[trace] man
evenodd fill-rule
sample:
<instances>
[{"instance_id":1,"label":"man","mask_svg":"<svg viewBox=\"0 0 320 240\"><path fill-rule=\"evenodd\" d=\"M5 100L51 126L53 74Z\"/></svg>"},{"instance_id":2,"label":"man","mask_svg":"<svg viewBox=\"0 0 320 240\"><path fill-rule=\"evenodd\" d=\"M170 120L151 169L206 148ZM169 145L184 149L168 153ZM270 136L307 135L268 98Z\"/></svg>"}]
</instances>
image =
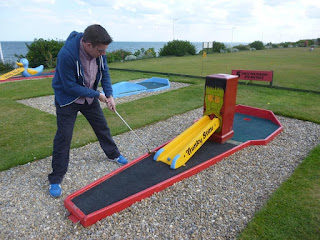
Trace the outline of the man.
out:
<instances>
[{"instance_id":1,"label":"man","mask_svg":"<svg viewBox=\"0 0 320 240\"><path fill-rule=\"evenodd\" d=\"M114 100L112 96L112 87L105 54L108 46L113 40L101 25L91 25L86 28L84 33L72 32L69 36L58 55L55 75L52 82L52 86L54 90L57 120L57 130L54 141L52 160L52 172L48 177L50 183L49 192L52 197L60 197L62 193L61 187L61 183L68 167L70 147L75 120L79 111L85 116L95 133L104 152L107 156L109 160L122 164L128 163L127 159L121 155L112 137L98 100L107 104L108 108L112 111L116 110ZM100 81L105 95L96 90Z\"/></svg>"}]
</instances>

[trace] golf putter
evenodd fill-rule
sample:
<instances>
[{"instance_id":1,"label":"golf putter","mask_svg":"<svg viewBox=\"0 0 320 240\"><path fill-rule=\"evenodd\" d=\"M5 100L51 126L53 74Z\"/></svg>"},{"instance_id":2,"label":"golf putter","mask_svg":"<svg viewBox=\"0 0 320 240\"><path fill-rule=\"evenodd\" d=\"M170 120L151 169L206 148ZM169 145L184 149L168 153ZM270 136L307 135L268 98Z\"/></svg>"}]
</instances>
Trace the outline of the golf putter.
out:
<instances>
[{"instance_id":1,"label":"golf putter","mask_svg":"<svg viewBox=\"0 0 320 240\"><path fill-rule=\"evenodd\" d=\"M143 145L145 146L148 151L149 154L153 154L156 152L154 151L149 150L149 148L146 144L146 143L143 142L140 138L128 124L115 109L115 112L119 117L126 125L132 132L135 136L142 144Z\"/></svg>"}]
</instances>

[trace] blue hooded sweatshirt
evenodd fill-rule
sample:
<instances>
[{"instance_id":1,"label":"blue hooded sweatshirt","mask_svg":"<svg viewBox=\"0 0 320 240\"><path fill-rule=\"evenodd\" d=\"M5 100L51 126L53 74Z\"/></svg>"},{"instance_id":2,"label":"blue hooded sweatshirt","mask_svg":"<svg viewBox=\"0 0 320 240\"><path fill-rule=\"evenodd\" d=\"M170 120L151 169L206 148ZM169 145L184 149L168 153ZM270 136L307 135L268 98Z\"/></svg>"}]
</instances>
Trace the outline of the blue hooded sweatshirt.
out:
<instances>
[{"instance_id":1,"label":"blue hooded sweatshirt","mask_svg":"<svg viewBox=\"0 0 320 240\"><path fill-rule=\"evenodd\" d=\"M104 54L96 59L98 67L98 71L95 82L92 89L87 88L85 85L85 81L82 66L80 60L79 53L80 41L83 36L83 33L79 33L74 31L70 34L65 43L65 44L61 49L58 55L56 70L55 75L52 81L52 86L54 90L55 96L55 102L61 107L66 106L72 103L80 97L84 97L99 98L100 92L96 90L100 81L104 92L106 96L112 96L112 88L109 71L107 64L106 56Z\"/></svg>"}]
</instances>

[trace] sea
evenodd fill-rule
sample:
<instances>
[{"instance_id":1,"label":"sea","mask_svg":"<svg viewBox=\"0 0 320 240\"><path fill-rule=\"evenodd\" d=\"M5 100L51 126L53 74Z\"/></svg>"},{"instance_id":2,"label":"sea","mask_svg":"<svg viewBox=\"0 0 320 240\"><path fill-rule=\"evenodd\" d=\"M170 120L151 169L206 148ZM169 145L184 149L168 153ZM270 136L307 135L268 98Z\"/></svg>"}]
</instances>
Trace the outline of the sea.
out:
<instances>
[{"instance_id":1,"label":"sea","mask_svg":"<svg viewBox=\"0 0 320 240\"><path fill-rule=\"evenodd\" d=\"M26 41L0 41L2 51L4 60L5 63L11 62L15 62L20 59L14 55L21 55L25 56L28 52L27 44L31 45L31 41L24 42ZM118 42L113 42L108 46L107 52L110 52L121 49L134 53L138 50L140 50L143 48L146 50L153 47L158 56L160 49L168 42ZM196 48L197 53L202 50L203 42L191 42ZM225 43L226 46L234 44Z\"/></svg>"}]
</instances>

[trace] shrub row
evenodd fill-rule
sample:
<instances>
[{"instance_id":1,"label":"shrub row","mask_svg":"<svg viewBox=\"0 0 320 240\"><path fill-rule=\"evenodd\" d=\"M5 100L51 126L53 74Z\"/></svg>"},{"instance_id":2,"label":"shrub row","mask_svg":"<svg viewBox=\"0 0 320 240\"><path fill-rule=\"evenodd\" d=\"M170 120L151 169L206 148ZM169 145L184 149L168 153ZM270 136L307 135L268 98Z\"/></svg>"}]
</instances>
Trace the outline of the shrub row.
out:
<instances>
[{"instance_id":1,"label":"shrub row","mask_svg":"<svg viewBox=\"0 0 320 240\"><path fill-rule=\"evenodd\" d=\"M156 57L156 53L154 50L154 48L150 48L146 50L144 48L140 48L142 49L136 51L134 54L128 51L126 51L122 49L116 50L111 52L107 52L107 59L108 63L123 61L124 60L128 61L129 60L134 60L147 58L151 58Z\"/></svg>"}]
</instances>

